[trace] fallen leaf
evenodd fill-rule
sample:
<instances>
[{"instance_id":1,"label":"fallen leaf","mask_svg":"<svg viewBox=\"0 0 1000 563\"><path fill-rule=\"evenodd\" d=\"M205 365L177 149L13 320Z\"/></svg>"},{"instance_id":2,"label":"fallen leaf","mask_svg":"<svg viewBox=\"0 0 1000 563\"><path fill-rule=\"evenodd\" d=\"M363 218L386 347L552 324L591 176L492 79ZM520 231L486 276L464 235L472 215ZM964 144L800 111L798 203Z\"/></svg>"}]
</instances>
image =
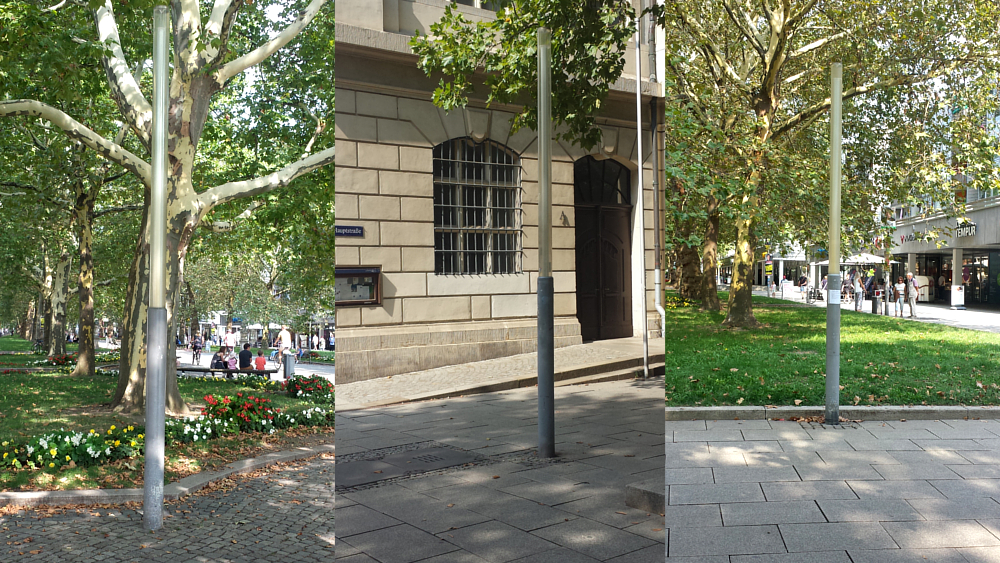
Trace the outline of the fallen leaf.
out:
<instances>
[{"instance_id":1,"label":"fallen leaf","mask_svg":"<svg viewBox=\"0 0 1000 563\"><path fill-rule=\"evenodd\" d=\"M795 399L794 402L796 406L800 405L802 402L802 400L800 399Z\"/></svg>"},{"instance_id":2,"label":"fallen leaf","mask_svg":"<svg viewBox=\"0 0 1000 563\"><path fill-rule=\"evenodd\" d=\"M732 372L736 372L740 370L737 368L731 368L730 371Z\"/></svg>"},{"instance_id":3,"label":"fallen leaf","mask_svg":"<svg viewBox=\"0 0 1000 563\"><path fill-rule=\"evenodd\" d=\"M742 404L744 401L744 397L743 399L742 397L737 400L737 404Z\"/></svg>"}]
</instances>

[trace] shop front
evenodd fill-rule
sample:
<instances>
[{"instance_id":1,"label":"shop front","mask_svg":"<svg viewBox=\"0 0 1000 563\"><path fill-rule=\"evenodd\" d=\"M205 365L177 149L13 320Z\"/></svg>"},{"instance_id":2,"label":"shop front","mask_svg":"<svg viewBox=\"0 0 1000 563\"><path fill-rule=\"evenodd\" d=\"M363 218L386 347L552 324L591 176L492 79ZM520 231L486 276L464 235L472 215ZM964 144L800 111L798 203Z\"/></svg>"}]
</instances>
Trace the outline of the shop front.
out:
<instances>
[{"instance_id":1,"label":"shop front","mask_svg":"<svg viewBox=\"0 0 1000 563\"><path fill-rule=\"evenodd\" d=\"M964 306L1000 306L1000 230L996 216L1000 208L989 207L969 214L969 220L960 223L952 219L922 220L908 223L897 228L894 240L893 254L904 263L893 266L893 279L910 272L933 287L930 301L951 305L952 287L957 284L963 285Z\"/></svg>"}]
</instances>

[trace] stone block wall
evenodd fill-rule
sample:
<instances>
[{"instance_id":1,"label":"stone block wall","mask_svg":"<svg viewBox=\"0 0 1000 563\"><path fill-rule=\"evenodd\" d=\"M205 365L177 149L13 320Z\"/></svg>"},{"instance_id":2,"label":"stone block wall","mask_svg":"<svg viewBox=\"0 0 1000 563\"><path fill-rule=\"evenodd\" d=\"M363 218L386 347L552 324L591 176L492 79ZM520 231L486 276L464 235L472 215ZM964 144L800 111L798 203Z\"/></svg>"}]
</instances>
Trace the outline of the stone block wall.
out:
<instances>
[{"instance_id":1,"label":"stone block wall","mask_svg":"<svg viewBox=\"0 0 1000 563\"><path fill-rule=\"evenodd\" d=\"M442 365L527 351L534 339L538 250L537 134L530 130L510 133L510 112L473 107L444 113L428 100L395 93L379 93L338 87L335 127L337 149L336 172L337 225L359 225L365 228L365 237L336 239L337 266L382 266L382 304L378 306L338 306L335 313L338 332L338 381L365 379ZM509 275L435 275L432 152L435 146L450 139L469 136L478 142L487 138L505 145L521 156L523 272ZM558 345L580 343L579 325L576 320L573 161L592 153L560 141L553 146L553 269ZM647 268L647 311L653 311L653 199L649 133L643 141L645 215L644 219ZM611 122L604 126L603 156L636 162L634 128ZM462 338L433 346L433 352L416 350L427 345L420 334L453 333L458 322ZM525 338L511 338L510 323L521 321L530 334ZM384 334L393 330L394 339L375 339L370 333ZM658 335L655 321L648 329Z\"/></svg>"}]
</instances>

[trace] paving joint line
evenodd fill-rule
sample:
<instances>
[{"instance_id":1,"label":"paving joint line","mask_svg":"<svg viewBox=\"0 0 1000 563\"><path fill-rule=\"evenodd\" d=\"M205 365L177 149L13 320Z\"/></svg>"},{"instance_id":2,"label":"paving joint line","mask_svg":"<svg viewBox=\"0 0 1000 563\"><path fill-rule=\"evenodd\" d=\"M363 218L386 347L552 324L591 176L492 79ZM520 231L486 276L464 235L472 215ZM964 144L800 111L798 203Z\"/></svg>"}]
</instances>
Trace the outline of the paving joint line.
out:
<instances>
[{"instance_id":1,"label":"paving joint line","mask_svg":"<svg viewBox=\"0 0 1000 563\"><path fill-rule=\"evenodd\" d=\"M842 405L839 414L850 421L912 420L953 420L1000 419L1000 406L974 406L952 405L933 406L917 405L866 406ZM673 407L666 406L665 411L665 421L704 420L766 420L799 418L823 416L826 409L822 406L753 406Z\"/></svg>"},{"instance_id":2,"label":"paving joint line","mask_svg":"<svg viewBox=\"0 0 1000 563\"><path fill-rule=\"evenodd\" d=\"M318 446L297 448L240 460L227 464L223 469L215 471L205 471L187 476L164 486L164 500L177 500L194 493L211 484L233 476L252 472L264 467L281 462L299 461L327 453L335 453L335 444L325 444ZM129 502L139 502L143 500L143 489L86 489L43 491L25 491L0 493L0 506L21 506L25 507L79 505L118 504Z\"/></svg>"},{"instance_id":3,"label":"paving joint line","mask_svg":"<svg viewBox=\"0 0 1000 563\"><path fill-rule=\"evenodd\" d=\"M427 476L437 476L455 473L478 467L487 467L503 463L513 463L525 466L525 470L570 462L569 460L553 459L541 459L531 453L523 453L530 450L520 450L503 454L485 455L430 440L425 442L416 443L422 446L418 448L401 449L397 447L382 448L376 451L385 452L379 456L360 459L354 458L349 461L365 461L378 460L393 454L408 451L417 451L421 449L440 448L445 448L472 454L478 458L474 461L454 466L398 476L355 486L335 487L335 491L341 494L358 492L382 487L400 482ZM341 463L345 463L346 455L339 459ZM349 454L355 456L359 454Z\"/></svg>"}]
</instances>

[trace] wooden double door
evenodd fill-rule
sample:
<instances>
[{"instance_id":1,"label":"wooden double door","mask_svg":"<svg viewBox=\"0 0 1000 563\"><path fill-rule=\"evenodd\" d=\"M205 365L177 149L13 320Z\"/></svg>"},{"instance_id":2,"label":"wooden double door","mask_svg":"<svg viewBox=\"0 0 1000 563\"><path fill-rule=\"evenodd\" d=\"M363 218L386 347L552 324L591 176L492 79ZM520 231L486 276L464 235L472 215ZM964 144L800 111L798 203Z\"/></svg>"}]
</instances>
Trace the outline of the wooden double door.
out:
<instances>
[{"instance_id":1,"label":"wooden double door","mask_svg":"<svg viewBox=\"0 0 1000 563\"><path fill-rule=\"evenodd\" d=\"M577 315L584 341L629 337L633 335L632 319L631 270L631 228L630 175L628 169L613 160L597 160L589 156L577 161L575 169L576 269Z\"/></svg>"}]
</instances>

